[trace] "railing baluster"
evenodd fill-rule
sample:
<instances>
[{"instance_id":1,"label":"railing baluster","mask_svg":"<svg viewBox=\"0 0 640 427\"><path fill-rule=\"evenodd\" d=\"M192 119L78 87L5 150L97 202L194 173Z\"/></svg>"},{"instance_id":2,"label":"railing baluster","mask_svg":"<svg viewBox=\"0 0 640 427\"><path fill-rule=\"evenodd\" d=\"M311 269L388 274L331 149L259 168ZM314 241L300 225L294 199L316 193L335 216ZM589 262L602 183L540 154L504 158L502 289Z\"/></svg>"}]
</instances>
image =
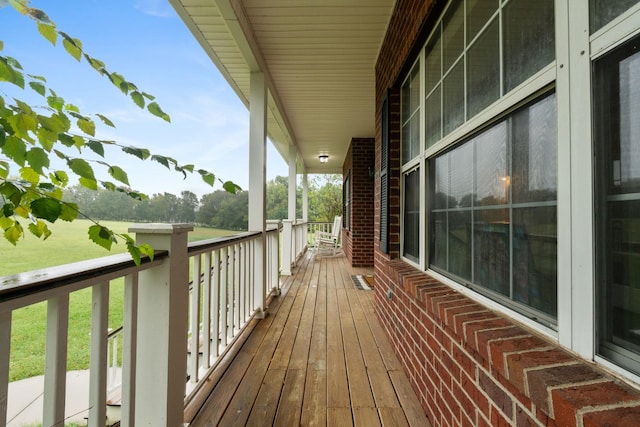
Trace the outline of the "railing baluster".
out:
<instances>
[{"instance_id":1,"label":"railing baluster","mask_svg":"<svg viewBox=\"0 0 640 427\"><path fill-rule=\"evenodd\" d=\"M8 393L9 371L10 352L12 317L11 311L0 311L0 346L3 350L0 353L0 426L5 426L7 423L7 407Z\"/></svg>"},{"instance_id":2,"label":"railing baluster","mask_svg":"<svg viewBox=\"0 0 640 427\"><path fill-rule=\"evenodd\" d=\"M244 292L242 284L242 268L244 261L244 242L237 245L237 256L235 268L235 281L234 281L236 288L235 292L236 296L236 314L235 327L233 331L234 337L242 324L244 313Z\"/></svg>"},{"instance_id":3,"label":"railing baluster","mask_svg":"<svg viewBox=\"0 0 640 427\"><path fill-rule=\"evenodd\" d=\"M228 334L228 340L232 339L234 335L235 323L236 299L235 286L236 274L235 276L236 268L236 257L237 245L233 244L230 248L229 263L229 271L228 294L229 309L228 320L229 326L227 330Z\"/></svg>"},{"instance_id":4,"label":"railing baluster","mask_svg":"<svg viewBox=\"0 0 640 427\"><path fill-rule=\"evenodd\" d=\"M194 384L198 382L199 355L200 307L200 293L201 288L200 284L201 266L201 258L199 255L194 257L193 261L192 286L190 306L190 333L191 331L190 345L189 364L188 362L190 381Z\"/></svg>"},{"instance_id":5,"label":"railing baluster","mask_svg":"<svg viewBox=\"0 0 640 427\"><path fill-rule=\"evenodd\" d=\"M69 295L65 293L47 300L47 319L45 365L43 411L43 425L57 425L64 422L65 414L66 369L69 309Z\"/></svg>"},{"instance_id":6,"label":"railing baluster","mask_svg":"<svg viewBox=\"0 0 640 427\"><path fill-rule=\"evenodd\" d=\"M202 320L202 351L203 351L201 363L204 368L207 369L211 366L211 361L210 357L211 351L211 297L211 272L211 252L206 252L204 255L203 282Z\"/></svg>"},{"instance_id":7,"label":"railing baluster","mask_svg":"<svg viewBox=\"0 0 640 427\"><path fill-rule=\"evenodd\" d=\"M90 357L89 424L90 427L103 427L106 419L106 378L107 356L108 314L109 288L109 283L105 282L92 286L92 309Z\"/></svg>"},{"instance_id":8,"label":"railing baluster","mask_svg":"<svg viewBox=\"0 0 640 427\"><path fill-rule=\"evenodd\" d=\"M220 337L222 348L226 348L228 341L228 305L229 307L228 298L228 282L229 284L228 276L229 262L228 247L223 247L220 252L221 258L220 284L219 282L220 292L220 299L219 303L220 321L221 325L220 330Z\"/></svg>"},{"instance_id":9,"label":"railing baluster","mask_svg":"<svg viewBox=\"0 0 640 427\"><path fill-rule=\"evenodd\" d=\"M212 275L213 279L212 300L211 304L212 310L216 310L212 315L212 342L214 346L213 356L218 357L220 353L220 343L221 331L220 333L221 317L221 294L220 280L221 268L221 250L215 250L213 253L213 268Z\"/></svg>"},{"instance_id":10,"label":"railing baluster","mask_svg":"<svg viewBox=\"0 0 640 427\"><path fill-rule=\"evenodd\" d=\"M123 317L123 343L122 366L121 394L122 398L121 411L121 425L126 427L134 425L135 415L135 402L137 346L137 320L138 298L138 273L125 276Z\"/></svg>"}]
</instances>

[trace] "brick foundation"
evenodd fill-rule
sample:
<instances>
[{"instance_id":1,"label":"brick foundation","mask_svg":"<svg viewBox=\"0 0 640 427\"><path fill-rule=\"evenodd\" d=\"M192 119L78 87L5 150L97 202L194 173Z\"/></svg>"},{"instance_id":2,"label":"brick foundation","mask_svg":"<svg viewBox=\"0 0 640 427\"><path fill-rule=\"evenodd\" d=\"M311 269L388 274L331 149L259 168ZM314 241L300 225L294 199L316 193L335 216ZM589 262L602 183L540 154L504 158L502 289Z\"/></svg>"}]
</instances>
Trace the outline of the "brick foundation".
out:
<instances>
[{"instance_id":1,"label":"brick foundation","mask_svg":"<svg viewBox=\"0 0 640 427\"><path fill-rule=\"evenodd\" d=\"M640 393L607 373L567 352L555 343L462 295L446 285L400 260L390 260L376 270L376 306L378 315L432 424L439 426L640 426Z\"/></svg>"}]
</instances>

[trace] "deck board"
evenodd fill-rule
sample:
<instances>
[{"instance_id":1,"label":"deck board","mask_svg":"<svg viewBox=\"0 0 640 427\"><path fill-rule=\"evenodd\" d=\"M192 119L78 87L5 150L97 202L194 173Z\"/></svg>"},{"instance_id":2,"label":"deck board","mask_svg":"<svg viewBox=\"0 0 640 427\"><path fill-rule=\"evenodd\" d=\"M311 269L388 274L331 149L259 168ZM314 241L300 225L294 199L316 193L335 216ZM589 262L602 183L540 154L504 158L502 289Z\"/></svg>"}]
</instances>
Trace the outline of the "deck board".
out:
<instances>
[{"instance_id":1,"label":"deck board","mask_svg":"<svg viewBox=\"0 0 640 427\"><path fill-rule=\"evenodd\" d=\"M429 426L428 421L374 313L374 292L357 290L352 279L353 274L371 274L370 269L352 269L343 255L321 256L308 252L284 283L281 296L272 301L266 318L258 322L230 364L224 366L224 373L216 372L217 383L212 387L201 408L190 423L193 427L218 425L281 426Z\"/></svg>"}]
</instances>

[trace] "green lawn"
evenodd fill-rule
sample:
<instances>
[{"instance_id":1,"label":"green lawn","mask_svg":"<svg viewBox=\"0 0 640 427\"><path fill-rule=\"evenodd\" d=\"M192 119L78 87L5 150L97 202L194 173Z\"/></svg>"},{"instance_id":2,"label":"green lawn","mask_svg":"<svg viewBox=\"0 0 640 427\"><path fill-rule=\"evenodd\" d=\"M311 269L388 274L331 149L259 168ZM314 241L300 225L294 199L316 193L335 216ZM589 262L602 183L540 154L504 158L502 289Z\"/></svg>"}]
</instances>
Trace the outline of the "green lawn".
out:
<instances>
[{"instance_id":1,"label":"green lawn","mask_svg":"<svg viewBox=\"0 0 640 427\"><path fill-rule=\"evenodd\" d=\"M87 236L87 230L90 224L87 220L78 220L71 223L54 223L52 236L46 241L39 240L29 234L15 247L0 237L0 251L2 262L0 266L0 276L29 271L124 252L125 248L123 244L114 245L111 252L107 251L90 241ZM46 318L46 303L40 303L12 312L12 327L10 373L10 381L13 381L42 374L44 369ZM91 305L91 292L89 288L71 294L70 298L68 370L88 369L89 360ZM110 288L109 328L118 328L122 323L123 280L112 281ZM235 233L230 231L202 228L196 228L189 236L190 240L197 240L223 236ZM100 222L118 232L126 232L130 224L106 221Z\"/></svg>"}]
</instances>

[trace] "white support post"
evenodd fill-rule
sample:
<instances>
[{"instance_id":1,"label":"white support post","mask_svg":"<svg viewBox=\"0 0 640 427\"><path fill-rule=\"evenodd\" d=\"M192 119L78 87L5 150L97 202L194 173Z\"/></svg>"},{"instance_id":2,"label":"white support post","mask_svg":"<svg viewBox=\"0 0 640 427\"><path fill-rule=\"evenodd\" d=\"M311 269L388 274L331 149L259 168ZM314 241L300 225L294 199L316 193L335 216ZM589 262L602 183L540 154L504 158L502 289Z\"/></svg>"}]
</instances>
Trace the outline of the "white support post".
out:
<instances>
[{"instance_id":1,"label":"white support post","mask_svg":"<svg viewBox=\"0 0 640 427\"><path fill-rule=\"evenodd\" d=\"M138 294L138 335L137 348L138 362L136 366L136 405L135 420L137 425L174 426L183 424L185 387L187 370L186 361L189 290L189 261L187 249L188 232L194 228L190 225L182 224L139 224L128 230L136 234L136 243L148 243L156 250L168 250L170 256L160 266L140 272Z\"/></svg>"},{"instance_id":2,"label":"white support post","mask_svg":"<svg viewBox=\"0 0 640 427\"><path fill-rule=\"evenodd\" d=\"M302 183L303 190L302 207L302 218L304 222L308 222L308 176L306 172L303 174Z\"/></svg>"},{"instance_id":3,"label":"white support post","mask_svg":"<svg viewBox=\"0 0 640 427\"><path fill-rule=\"evenodd\" d=\"M5 426L7 423L7 406L8 394L9 372L10 351L12 315L11 311L4 312L0 311L0 348L4 349L0 353L0 425Z\"/></svg>"},{"instance_id":4,"label":"white support post","mask_svg":"<svg viewBox=\"0 0 640 427\"><path fill-rule=\"evenodd\" d=\"M266 263L265 237L266 221L266 149L267 127L267 90L264 73L260 72L252 72L250 78L250 123L249 146L249 218L248 225L249 231L261 231L263 235L255 248L255 260L253 268L254 286L254 299L253 303L256 314L259 318L264 318L265 296L264 290L266 281L265 267Z\"/></svg>"},{"instance_id":5,"label":"white support post","mask_svg":"<svg viewBox=\"0 0 640 427\"><path fill-rule=\"evenodd\" d=\"M109 282L104 282L92 286L92 315L91 326L90 359L89 412L89 427L100 427L104 426L106 415L107 362L108 324Z\"/></svg>"},{"instance_id":6,"label":"white support post","mask_svg":"<svg viewBox=\"0 0 640 427\"><path fill-rule=\"evenodd\" d=\"M294 221L290 219L282 220L283 224L282 237L282 268L281 275L291 275L291 265L293 242L293 225Z\"/></svg>"},{"instance_id":7,"label":"white support post","mask_svg":"<svg viewBox=\"0 0 640 427\"><path fill-rule=\"evenodd\" d=\"M64 423L65 415L66 373L69 307L69 297L67 293L47 300L47 320L44 388L43 415L43 425L56 425Z\"/></svg>"},{"instance_id":8,"label":"white support post","mask_svg":"<svg viewBox=\"0 0 640 427\"><path fill-rule=\"evenodd\" d=\"M289 148L288 164L289 168L288 185L288 220L296 220L296 207L297 199L296 201L297 185L297 153L295 145L290 145Z\"/></svg>"}]
</instances>

